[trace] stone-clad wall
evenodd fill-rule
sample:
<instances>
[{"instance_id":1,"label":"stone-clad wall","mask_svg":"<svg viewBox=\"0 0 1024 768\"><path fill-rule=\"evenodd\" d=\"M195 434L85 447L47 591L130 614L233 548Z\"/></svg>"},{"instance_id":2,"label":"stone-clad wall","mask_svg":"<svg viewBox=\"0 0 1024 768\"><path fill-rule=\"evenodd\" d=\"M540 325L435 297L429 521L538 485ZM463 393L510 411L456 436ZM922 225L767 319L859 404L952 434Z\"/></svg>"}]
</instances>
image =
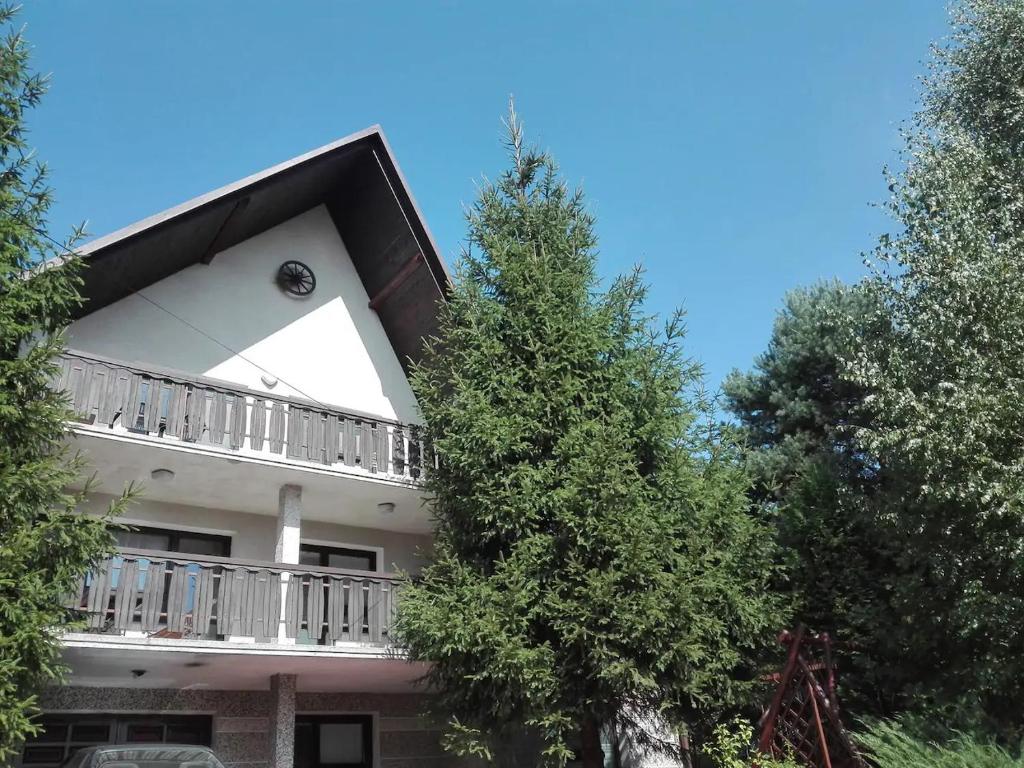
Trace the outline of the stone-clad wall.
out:
<instances>
[{"instance_id":1,"label":"stone-clad wall","mask_svg":"<svg viewBox=\"0 0 1024 768\"><path fill-rule=\"evenodd\" d=\"M209 714L213 716L213 748L229 768L270 768L270 739L271 691L229 691L63 687L49 690L43 697L42 707L45 712L76 712ZM437 768L459 765L458 761L440 751L438 729L421 715L425 701L423 696L361 693L297 693L294 707L299 714L313 714L318 712L375 713L378 733L380 768Z\"/></svg>"}]
</instances>

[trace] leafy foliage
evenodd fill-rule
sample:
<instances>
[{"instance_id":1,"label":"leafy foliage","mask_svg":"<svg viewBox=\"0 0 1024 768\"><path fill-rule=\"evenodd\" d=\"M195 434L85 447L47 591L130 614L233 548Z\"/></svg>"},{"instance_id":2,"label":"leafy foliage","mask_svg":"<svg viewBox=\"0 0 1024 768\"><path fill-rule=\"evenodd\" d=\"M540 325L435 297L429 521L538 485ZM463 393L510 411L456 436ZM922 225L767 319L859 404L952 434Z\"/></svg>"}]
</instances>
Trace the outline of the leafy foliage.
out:
<instances>
[{"instance_id":1,"label":"leafy foliage","mask_svg":"<svg viewBox=\"0 0 1024 768\"><path fill-rule=\"evenodd\" d=\"M754 742L754 730L748 721L737 718L727 723L721 723L715 727L708 742L702 749L703 755L711 761L711 768L750 768L755 765L759 768L802 768L794 759L781 760L757 753L752 746Z\"/></svg>"},{"instance_id":2,"label":"leafy foliage","mask_svg":"<svg viewBox=\"0 0 1024 768\"><path fill-rule=\"evenodd\" d=\"M1024 279L1020 258L1024 243L1024 0L970 0L957 9L951 45L938 50L928 82L924 106L907 135L906 170L892 179L890 208L899 232L881 239L865 289L877 302L892 332L886 345L866 345L850 360L853 381L871 392L855 437L887 472L889 480L879 517L902 545L902 577L892 584L894 600L906 617L900 628L908 654L935 673L921 684L941 702L974 698L1005 735L1018 726L1024 713L1024 603L1024 437L1019 406L1024 394Z\"/></svg>"},{"instance_id":3,"label":"leafy foliage","mask_svg":"<svg viewBox=\"0 0 1024 768\"><path fill-rule=\"evenodd\" d=\"M435 521L434 561L405 590L397 628L413 659L430 660L429 682L438 693L438 710L451 715L446 745L455 752L488 757L503 728L526 726L539 736L545 764L561 765L573 755L570 744L580 733L585 749L602 723L653 741L642 725L655 719L677 725L748 701L756 682L752 661L785 617L767 586L773 574L772 538L764 523L751 514L745 493L750 485L731 446L719 436L700 393L701 369L683 357L681 316L673 317L660 332L642 309L646 291L638 272L618 280L604 293L597 291L594 227L581 193L567 191L550 156L526 147L514 111L509 122L512 166L497 182L485 184L469 216L470 251L465 254L449 301L442 311L442 332L415 373L414 386L439 465L427 478Z\"/></svg>"},{"instance_id":4,"label":"leafy foliage","mask_svg":"<svg viewBox=\"0 0 1024 768\"><path fill-rule=\"evenodd\" d=\"M1024 640L1024 558L1024 433L1020 428L1020 404L1024 390L1024 273L1020 268L1024 232L1024 0L965 0L954 11L954 33L948 45L936 50L921 109L907 132L903 171L889 177L894 233L884 236L869 263L871 276L853 288L821 288L795 294L778 323L772 345L752 373L729 380L729 399L753 446L749 462L761 479L762 498L780 506L783 532L796 554L793 579L807 620L855 642L854 664L844 672L844 690L854 690L862 711L893 713L913 704L1016 740L1023 714Z\"/></svg>"},{"instance_id":5,"label":"leafy foliage","mask_svg":"<svg viewBox=\"0 0 1024 768\"><path fill-rule=\"evenodd\" d=\"M61 671L58 634L73 618L63 606L66 596L87 569L112 543L103 520L80 517L74 510L81 494L65 490L82 474L82 461L66 455L64 447L65 423L70 414L64 399L47 385L55 370L53 358L61 349L60 333L78 302L79 266L74 258L55 268L37 269L41 259L56 253L45 233L45 215L52 199L44 168L36 162L25 144L24 112L37 104L46 86L45 79L28 71L28 47L19 32L9 32L0 47L0 762L6 763L25 736L33 732L37 688L60 678ZM9 24L14 14L13 8L0 8L0 24Z\"/></svg>"},{"instance_id":6,"label":"leafy foliage","mask_svg":"<svg viewBox=\"0 0 1024 768\"><path fill-rule=\"evenodd\" d=\"M1024 768L1024 757L1018 752L1014 755L994 744L981 741L967 734L957 734L947 741L935 742L922 739L898 721L890 721L876 724L857 736L857 740L878 768Z\"/></svg>"}]
</instances>

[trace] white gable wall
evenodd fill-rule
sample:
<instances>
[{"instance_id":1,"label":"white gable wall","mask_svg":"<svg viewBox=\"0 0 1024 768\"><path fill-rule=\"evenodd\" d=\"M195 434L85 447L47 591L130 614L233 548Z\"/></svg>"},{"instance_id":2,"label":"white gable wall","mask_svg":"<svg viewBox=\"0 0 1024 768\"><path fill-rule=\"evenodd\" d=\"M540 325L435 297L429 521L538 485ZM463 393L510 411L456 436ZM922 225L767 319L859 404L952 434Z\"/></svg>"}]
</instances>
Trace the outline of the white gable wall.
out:
<instances>
[{"instance_id":1,"label":"white gable wall","mask_svg":"<svg viewBox=\"0 0 1024 768\"><path fill-rule=\"evenodd\" d=\"M323 403L403 421L417 421L416 404L410 386L376 314L368 306L368 297L325 207L320 206L218 254L209 265L195 264L143 290L144 295L218 341L212 340L135 294L78 320L69 328L68 347L117 359L146 363L217 378L278 395L312 398ZM292 258L310 266L318 280L316 290L306 298L291 297L278 288L275 279L280 264ZM263 383L263 368L279 380L272 389Z\"/></svg>"}]
</instances>

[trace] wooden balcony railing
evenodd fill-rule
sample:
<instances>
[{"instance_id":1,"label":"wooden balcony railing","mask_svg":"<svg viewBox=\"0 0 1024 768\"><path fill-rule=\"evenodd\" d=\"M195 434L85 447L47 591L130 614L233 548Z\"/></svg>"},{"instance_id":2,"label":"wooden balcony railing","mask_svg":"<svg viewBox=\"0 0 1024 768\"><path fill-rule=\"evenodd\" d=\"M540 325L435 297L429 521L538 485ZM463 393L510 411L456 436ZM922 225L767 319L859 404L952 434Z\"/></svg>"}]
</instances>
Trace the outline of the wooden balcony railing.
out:
<instances>
[{"instance_id":1,"label":"wooden balcony railing","mask_svg":"<svg viewBox=\"0 0 1024 768\"><path fill-rule=\"evenodd\" d=\"M398 580L392 575L319 567L248 561L220 557L180 555L157 551L122 549L86 577L68 605L84 615L88 633L202 640L232 640L262 643L294 642L311 645L332 645L336 642L390 643Z\"/></svg>"},{"instance_id":2,"label":"wooden balcony railing","mask_svg":"<svg viewBox=\"0 0 1024 768\"><path fill-rule=\"evenodd\" d=\"M301 399L276 397L220 381L147 368L77 352L62 354L60 375L54 386L68 393L77 419L95 428L146 435L217 450L329 466L345 471L363 472L411 482L420 481L430 459L417 427L366 415L353 414Z\"/></svg>"}]
</instances>

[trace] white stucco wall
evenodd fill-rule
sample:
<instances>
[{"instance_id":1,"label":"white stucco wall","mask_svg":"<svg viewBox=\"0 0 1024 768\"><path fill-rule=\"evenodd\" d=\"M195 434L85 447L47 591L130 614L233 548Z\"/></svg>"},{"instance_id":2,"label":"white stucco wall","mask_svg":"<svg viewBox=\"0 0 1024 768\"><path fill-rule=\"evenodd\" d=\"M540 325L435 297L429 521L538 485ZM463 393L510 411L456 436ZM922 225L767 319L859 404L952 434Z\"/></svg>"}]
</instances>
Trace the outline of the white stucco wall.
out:
<instances>
[{"instance_id":1,"label":"white stucco wall","mask_svg":"<svg viewBox=\"0 0 1024 768\"><path fill-rule=\"evenodd\" d=\"M232 557L264 561L274 561L276 534L276 517L264 515L181 505L142 498L132 503L122 519L135 524L228 535L232 538ZM382 549L381 569L385 571L403 570L412 573L418 572L424 563L421 553L428 551L430 537L316 521L302 521L299 538L320 543ZM79 510L87 514L100 515L106 512L112 497L102 494L91 494Z\"/></svg>"},{"instance_id":2,"label":"white stucco wall","mask_svg":"<svg viewBox=\"0 0 1024 768\"><path fill-rule=\"evenodd\" d=\"M306 396L327 404L404 421L416 421L416 405L412 391L376 314L368 306L368 298L345 247L324 206L320 206L216 255L210 265L195 264L143 290L146 296L222 343L216 343L135 294L78 320L69 328L69 347L122 360L153 364L194 374L207 375L283 396ZM282 261L297 259L312 268L318 282L315 292L306 298L291 297L279 289L274 280ZM263 384L261 366L280 380L272 389Z\"/></svg>"}]
</instances>

